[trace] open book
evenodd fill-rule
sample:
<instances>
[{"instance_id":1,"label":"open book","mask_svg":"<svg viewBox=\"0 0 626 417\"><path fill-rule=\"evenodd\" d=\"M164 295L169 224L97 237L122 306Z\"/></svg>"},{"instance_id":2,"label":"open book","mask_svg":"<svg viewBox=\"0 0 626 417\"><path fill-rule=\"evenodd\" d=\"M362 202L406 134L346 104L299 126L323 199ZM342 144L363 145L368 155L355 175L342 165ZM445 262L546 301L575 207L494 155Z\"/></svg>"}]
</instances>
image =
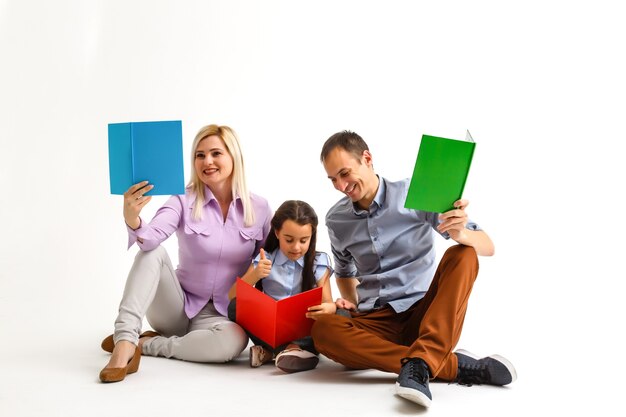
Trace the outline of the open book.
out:
<instances>
[{"instance_id":1,"label":"open book","mask_svg":"<svg viewBox=\"0 0 626 417\"><path fill-rule=\"evenodd\" d=\"M304 317L309 307L321 304L323 287L318 287L278 301L263 293L244 281L238 278L236 284L236 322L249 332L274 348L302 337L309 336L314 320Z\"/></svg>"},{"instance_id":2,"label":"open book","mask_svg":"<svg viewBox=\"0 0 626 417\"><path fill-rule=\"evenodd\" d=\"M404 207L431 212L442 213L453 209L453 203L462 197L463 192L471 164L474 151L476 145L468 130L465 141L425 135L422 136L413 174Z\"/></svg>"},{"instance_id":3,"label":"open book","mask_svg":"<svg viewBox=\"0 0 626 417\"><path fill-rule=\"evenodd\" d=\"M110 185L111 194L123 194L131 185L147 180L155 187L144 195L169 195L185 193L183 168L182 137L182 121L157 121L153 122L136 122L108 124L109 165Z\"/></svg>"}]
</instances>

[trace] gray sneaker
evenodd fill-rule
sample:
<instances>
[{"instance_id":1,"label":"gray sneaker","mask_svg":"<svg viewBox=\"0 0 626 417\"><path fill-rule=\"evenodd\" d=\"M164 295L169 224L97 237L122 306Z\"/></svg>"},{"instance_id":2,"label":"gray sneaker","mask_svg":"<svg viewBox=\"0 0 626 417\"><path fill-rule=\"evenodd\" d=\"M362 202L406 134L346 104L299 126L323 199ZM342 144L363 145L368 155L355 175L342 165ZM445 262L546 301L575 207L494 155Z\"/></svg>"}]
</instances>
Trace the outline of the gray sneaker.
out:
<instances>
[{"instance_id":1,"label":"gray sneaker","mask_svg":"<svg viewBox=\"0 0 626 417\"><path fill-rule=\"evenodd\" d=\"M511 362L499 355L493 355L479 359L476 355L464 350L457 350L455 353L458 359L458 373L455 382L467 386L483 384L501 386L506 385L516 380L517 376L516 371Z\"/></svg>"},{"instance_id":2,"label":"gray sneaker","mask_svg":"<svg viewBox=\"0 0 626 417\"><path fill-rule=\"evenodd\" d=\"M429 370L427 365L421 358L406 358L403 362L401 370L396 383L396 395L402 397L425 407L431 406L432 396L429 387Z\"/></svg>"}]
</instances>

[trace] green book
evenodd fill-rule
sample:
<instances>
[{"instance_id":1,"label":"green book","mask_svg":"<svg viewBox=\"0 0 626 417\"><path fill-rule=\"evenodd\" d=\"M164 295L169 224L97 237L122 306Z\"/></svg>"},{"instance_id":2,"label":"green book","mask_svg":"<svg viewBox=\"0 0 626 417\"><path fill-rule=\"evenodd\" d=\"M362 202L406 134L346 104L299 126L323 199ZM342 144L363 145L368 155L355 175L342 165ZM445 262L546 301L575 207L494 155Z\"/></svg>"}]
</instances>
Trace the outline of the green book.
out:
<instances>
[{"instance_id":1,"label":"green book","mask_svg":"<svg viewBox=\"0 0 626 417\"><path fill-rule=\"evenodd\" d=\"M474 152L475 144L468 130L465 141L425 135L422 136L413 174L404 207L431 212L442 213L453 209L453 203L462 197L463 192Z\"/></svg>"}]
</instances>

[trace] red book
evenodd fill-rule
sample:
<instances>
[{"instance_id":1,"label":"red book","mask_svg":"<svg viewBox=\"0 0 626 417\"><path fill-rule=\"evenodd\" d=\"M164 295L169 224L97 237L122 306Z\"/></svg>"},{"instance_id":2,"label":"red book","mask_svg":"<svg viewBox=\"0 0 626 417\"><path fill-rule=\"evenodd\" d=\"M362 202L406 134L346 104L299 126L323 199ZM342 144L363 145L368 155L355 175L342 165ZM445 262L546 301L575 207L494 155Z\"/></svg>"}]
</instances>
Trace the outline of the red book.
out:
<instances>
[{"instance_id":1,"label":"red book","mask_svg":"<svg viewBox=\"0 0 626 417\"><path fill-rule=\"evenodd\" d=\"M309 335L314 321L305 317L308 307L320 305L322 298L322 287L315 288L278 301L258 290L241 279L237 279L236 286L236 322L251 333L273 347L278 346Z\"/></svg>"}]
</instances>

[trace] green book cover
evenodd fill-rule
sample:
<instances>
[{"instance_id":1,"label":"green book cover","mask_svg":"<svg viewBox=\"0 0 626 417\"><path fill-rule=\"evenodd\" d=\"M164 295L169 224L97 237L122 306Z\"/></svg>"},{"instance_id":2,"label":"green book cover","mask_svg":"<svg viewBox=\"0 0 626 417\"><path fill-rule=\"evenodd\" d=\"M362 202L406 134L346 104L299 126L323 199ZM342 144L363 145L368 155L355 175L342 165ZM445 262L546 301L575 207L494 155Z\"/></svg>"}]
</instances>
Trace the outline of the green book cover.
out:
<instances>
[{"instance_id":1,"label":"green book cover","mask_svg":"<svg viewBox=\"0 0 626 417\"><path fill-rule=\"evenodd\" d=\"M460 140L424 135L422 137L414 169L404 207L431 212L442 213L453 209L453 203L461 198L469 171L476 144L467 130L466 140Z\"/></svg>"}]
</instances>

